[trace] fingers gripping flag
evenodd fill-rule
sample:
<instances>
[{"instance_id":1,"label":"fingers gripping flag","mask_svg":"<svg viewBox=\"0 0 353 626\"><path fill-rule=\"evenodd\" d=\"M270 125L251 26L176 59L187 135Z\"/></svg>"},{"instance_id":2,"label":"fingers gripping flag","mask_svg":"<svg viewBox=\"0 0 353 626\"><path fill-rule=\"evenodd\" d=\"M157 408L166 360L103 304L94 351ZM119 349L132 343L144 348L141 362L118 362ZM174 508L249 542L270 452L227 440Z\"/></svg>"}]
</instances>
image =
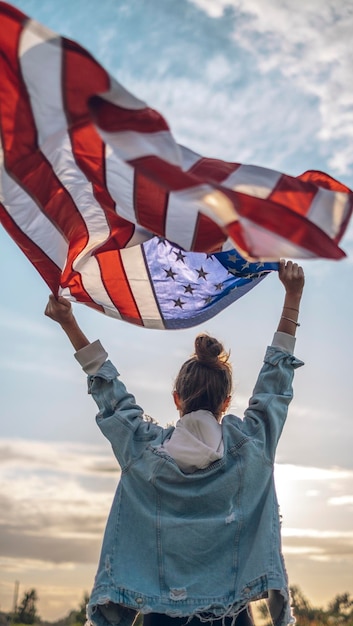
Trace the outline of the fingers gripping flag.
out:
<instances>
[{"instance_id":1,"label":"fingers gripping flag","mask_svg":"<svg viewBox=\"0 0 353 626\"><path fill-rule=\"evenodd\" d=\"M0 2L0 132L0 218L4 227L33 264L54 293L85 303L112 316L137 324L159 328L176 328L194 325L212 316L258 283L269 270L277 268L270 261L281 256L296 258L324 257L338 259L345 255L338 246L352 212L353 194L348 188L324 173L311 171L295 178L264 168L204 158L175 142L163 117L124 89L79 45L57 35L9 5Z\"/></svg>"}]
</instances>

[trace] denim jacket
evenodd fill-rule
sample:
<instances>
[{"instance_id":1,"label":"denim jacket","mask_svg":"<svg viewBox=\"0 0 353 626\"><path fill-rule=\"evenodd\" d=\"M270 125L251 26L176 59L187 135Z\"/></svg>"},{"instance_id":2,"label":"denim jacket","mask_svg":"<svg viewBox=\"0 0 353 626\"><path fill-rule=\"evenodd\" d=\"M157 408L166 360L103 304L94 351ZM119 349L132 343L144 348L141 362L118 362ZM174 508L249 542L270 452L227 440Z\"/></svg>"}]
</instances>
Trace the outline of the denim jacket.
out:
<instances>
[{"instance_id":1,"label":"denim jacket","mask_svg":"<svg viewBox=\"0 0 353 626\"><path fill-rule=\"evenodd\" d=\"M170 438L174 427L164 428L143 419L143 411L118 377L118 371L107 360L95 374L88 377L89 390L98 406L97 424L108 439L121 468L121 477L107 522L97 574L88 607L88 618L94 626L131 626L139 613L157 612L177 617L196 615L207 621L227 615L235 616L251 601L266 597L275 626L285 626L294 621L290 607L287 576L281 551L280 520L274 482L274 457L292 396L292 381L295 368L304 364L291 354L271 345L267 349L262 368L243 419L227 414L222 421L224 455L206 468L190 474L185 474L163 449L163 442Z\"/></svg>"}]
</instances>

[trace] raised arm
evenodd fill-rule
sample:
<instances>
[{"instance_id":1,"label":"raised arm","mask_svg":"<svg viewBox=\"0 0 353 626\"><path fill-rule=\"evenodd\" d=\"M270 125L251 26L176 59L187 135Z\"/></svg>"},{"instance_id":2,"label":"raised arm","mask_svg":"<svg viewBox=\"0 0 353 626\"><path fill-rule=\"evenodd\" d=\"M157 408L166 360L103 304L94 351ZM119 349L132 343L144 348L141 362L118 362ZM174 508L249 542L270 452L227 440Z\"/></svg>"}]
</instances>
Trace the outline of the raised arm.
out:
<instances>
[{"instance_id":1,"label":"raised arm","mask_svg":"<svg viewBox=\"0 0 353 626\"><path fill-rule=\"evenodd\" d=\"M304 285L304 273L302 267L291 261L280 260L279 277L285 288L285 297L282 311L278 326L277 331L286 333L295 337L296 330L299 325L298 320L300 304Z\"/></svg>"},{"instance_id":2,"label":"raised arm","mask_svg":"<svg viewBox=\"0 0 353 626\"><path fill-rule=\"evenodd\" d=\"M54 295L50 294L48 302L45 311L45 315L52 319L60 325L68 337L74 348L77 351L89 345L89 341L80 328L73 314L71 304L68 300L60 296L56 299Z\"/></svg>"},{"instance_id":3,"label":"raised arm","mask_svg":"<svg viewBox=\"0 0 353 626\"><path fill-rule=\"evenodd\" d=\"M265 457L271 462L273 461L278 440L287 416L288 406L293 396L292 382L295 369L304 363L296 358L293 354L299 309L304 285L304 271L297 263L282 260L280 264L279 277L285 288L284 304L278 326L271 345L267 348L263 366L258 377L249 405L245 413L244 425L243 430L251 436L256 436L259 441L263 441Z\"/></svg>"},{"instance_id":4,"label":"raised arm","mask_svg":"<svg viewBox=\"0 0 353 626\"><path fill-rule=\"evenodd\" d=\"M164 432L162 428L143 419L143 410L136 402L134 396L127 391L125 385L120 381L118 372L112 363L107 359L108 355L98 340L91 344L80 328L73 314L70 302L62 297L56 298L51 294L44 313L60 325L68 337L76 352L75 357L83 369L88 375L88 389L99 408L99 412L96 418L99 428L111 443L116 457L122 469L128 466L134 459L139 457L143 449L153 440Z\"/></svg>"}]
</instances>

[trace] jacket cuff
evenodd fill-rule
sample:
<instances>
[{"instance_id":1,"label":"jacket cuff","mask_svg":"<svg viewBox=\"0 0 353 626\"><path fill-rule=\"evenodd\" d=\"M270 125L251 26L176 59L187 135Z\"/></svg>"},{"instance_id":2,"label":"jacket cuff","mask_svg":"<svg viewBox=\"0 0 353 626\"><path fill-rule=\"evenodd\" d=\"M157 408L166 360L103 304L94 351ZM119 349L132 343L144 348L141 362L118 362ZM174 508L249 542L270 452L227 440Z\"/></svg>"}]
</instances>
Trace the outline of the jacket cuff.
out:
<instances>
[{"instance_id":1,"label":"jacket cuff","mask_svg":"<svg viewBox=\"0 0 353 626\"><path fill-rule=\"evenodd\" d=\"M106 361L108 354L103 347L99 340L94 341L96 342L91 343L83 348L77 351L74 355L76 359L80 364L85 373L89 375L94 375Z\"/></svg>"},{"instance_id":2,"label":"jacket cuff","mask_svg":"<svg viewBox=\"0 0 353 626\"><path fill-rule=\"evenodd\" d=\"M273 340L271 345L276 348L293 355L296 341L296 338L293 336L283 332L277 331L274 335Z\"/></svg>"}]
</instances>

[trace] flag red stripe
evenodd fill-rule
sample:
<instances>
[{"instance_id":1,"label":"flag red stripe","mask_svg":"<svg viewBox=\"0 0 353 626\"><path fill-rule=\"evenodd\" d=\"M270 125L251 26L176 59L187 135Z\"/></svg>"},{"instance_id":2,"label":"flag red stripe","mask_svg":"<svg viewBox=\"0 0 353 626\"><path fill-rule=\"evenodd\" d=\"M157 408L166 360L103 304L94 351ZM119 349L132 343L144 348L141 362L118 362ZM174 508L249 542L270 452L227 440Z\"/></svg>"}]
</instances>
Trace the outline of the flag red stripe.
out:
<instances>
[{"instance_id":1,"label":"flag red stripe","mask_svg":"<svg viewBox=\"0 0 353 626\"><path fill-rule=\"evenodd\" d=\"M351 192L350 188L345 185L331 176L323 172L316 170L309 170L296 177L304 182L309 182L324 188L334 191L347 193Z\"/></svg>"},{"instance_id":2,"label":"flag red stripe","mask_svg":"<svg viewBox=\"0 0 353 626\"><path fill-rule=\"evenodd\" d=\"M89 106L94 122L103 130L111 132L132 131L140 133L152 133L165 131L169 131L169 127L163 117L156 111L148 107L141 109L126 109L110 102L99 96L92 96L89 101Z\"/></svg>"},{"instance_id":3,"label":"flag red stripe","mask_svg":"<svg viewBox=\"0 0 353 626\"><path fill-rule=\"evenodd\" d=\"M0 55L1 91L0 92L0 106L2 130L2 140L6 161L7 168L11 168L11 161L14 161L12 150L17 148L16 144L20 142L21 132L24 125L25 117L29 107L28 96L26 90L20 88L19 81L20 69L17 54L19 40L22 30L22 21L20 13L15 15L18 21L12 19L12 14L8 20L8 10L2 17L1 22L2 48L5 52ZM31 149L34 142L36 143L36 132L34 136L25 138L30 141ZM16 134L19 129L20 133Z\"/></svg>"},{"instance_id":4,"label":"flag red stripe","mask_svg":"<svg viewBox=\"0 0 353 626\"><path fill-rule=\"evenodd\" d=\"M337 192L346 193L349 205L347 208L347 213L345 218L339 226L336 236L334 237L334 241L338 244L345 232L353 212L353 195L350 189L344 184L327 174L319 171L309 170L297 177L304 182L308 181L323 188Z\"/></svg>"},{"instance_id":5,"label":"flag red stripe","mask_svg":"<svg viewBox=\"0 0 353 626\"><path fill-rule=\"evenodd\" d=\"M98 253L95 255L100 267L102 281L110 298L124 320L139 325L143 325L139 311L131 291L129 285L119 251L115 249L107 251L106 249L103 253Z\"/></svg>"},{"instance_id":6,"label":"flag red stripe","mask_svg":"<svg viewBox=\"0 0 353 626\"><path fill-rule=\"evenodd\" d=\"M318 257L338 259L342 258L346 255L336 244L332 239L313 223L309 222L301 215L284 206L276 204L268 200L264 200L236 192L228 191L231 198L235 193L237 197L236 201L241 215L260 227L277 235L300 247L311 252ZM231 224L226 227L230 237L237 241L238 227L234 228L235 224ZM256 251L251 249L247 244L247 249L250 255L256 256ZM264 210L260 211L262 203Z\"/></svg>"},{"instance_id":7,"label":"flag red stripe","mask_svg":"<svg viewBox=\"0 0 353 626\"><path fill-rule=\"evenodd\" d=\"M26 14L25 14L17 8L11 5L1 1L0 4L0 8L1 14L10 18L10 20L17 22L20 24L24 21L27 21L28 18ZM5 31L1 33L5 35Z\"/></svg>"},{"instance_id":8,"label":"flag red stripe","mask_svg":"<svg viewBox=\"0 0 353 626\"><path fill-rule=\"evenodd\" d=\"M236 163L225 162L217 159L206 158L202 158L189 169L189 173L203 179L217 183L220 183L227 179L230 175L240 167L240 164Z\"/></svg>"},{"instance_id":9,"label":"flag red stripe","mask_svg":"<svg viewBox=\"0 0 353 626\"><path fill-rule=\"evenodd\" d=\"M303 185L303 181L286 175L282 175L279 180L275 188L268 197L268 200L283 206L289 207L296 212L304 216L307 214L311 203L316 193L316 187L308 181Z\"/></svg>"},{"instance_id":10,"label":"flag red stripe","mask_svg":"<svg viewBox=\"0 0 353 626\"><path fill-rule=\"evenodd\" d=\"M137 223L141 224L148 230L161 236L165 236L166 228L166 215L168 204L168 195L164 189L153 181L147 178L142 174L135 170L134 179L134 207ZM153 212L151 212L151 206L153 206Z\"/></svg>"},{"instance_id":11,"label":"flag red stripe","mask_svg":"<svg viewBox=\"0 0 353 626\"><path fill-rule=\"evenodd\" d=\"M219 252L221 250L226 238L226 233L207 216L199 213L197 219L194 230L194 236L191 247L195 252L204 252L206 249L208 253Z\"/></svg>"},{"instance_id":12,"label":"flag red stripe","mask_svg":"<svg viewBox=\"0 0 353 626\"><path fill-rule=\"evenodd\" d=\"M87 105L89 98L98 92L110 90L110 80L109 76L102 66L101 67L88 51L75 42L66 38L62 37L63 63L64 74L63 77L63 96L65 100L69 100L71 105L68 111L70 125L88 122L91 123L91 119Z\"/></svg>"},{"instance_id":13,"label":"flag red stripe","mask_svg":"<svg viewBox=\"0 0 353 626\"><path fill-rule=\"evenodd\" d=\"M178 191L197 186L201 183L205 184L206 181L200 179L192 174L183 171L178 167L156 156L151 155L129 160L130 165L143 173L147 177L154 181L167 191Z\"/></svg>"},{"instance_id":14,"label":"flag red stripe","mask_svg":"<svg viewBox=\"0 0 353 626\"><path fill-rule=\"evenodd\" d=\"M0 222L8 233L33 265L47 284L53 293L57 295L60 283L61 270L44 252L38 245L21 230L6 210L6 209L0 202Z\"/></svg>"}]
</instances>

